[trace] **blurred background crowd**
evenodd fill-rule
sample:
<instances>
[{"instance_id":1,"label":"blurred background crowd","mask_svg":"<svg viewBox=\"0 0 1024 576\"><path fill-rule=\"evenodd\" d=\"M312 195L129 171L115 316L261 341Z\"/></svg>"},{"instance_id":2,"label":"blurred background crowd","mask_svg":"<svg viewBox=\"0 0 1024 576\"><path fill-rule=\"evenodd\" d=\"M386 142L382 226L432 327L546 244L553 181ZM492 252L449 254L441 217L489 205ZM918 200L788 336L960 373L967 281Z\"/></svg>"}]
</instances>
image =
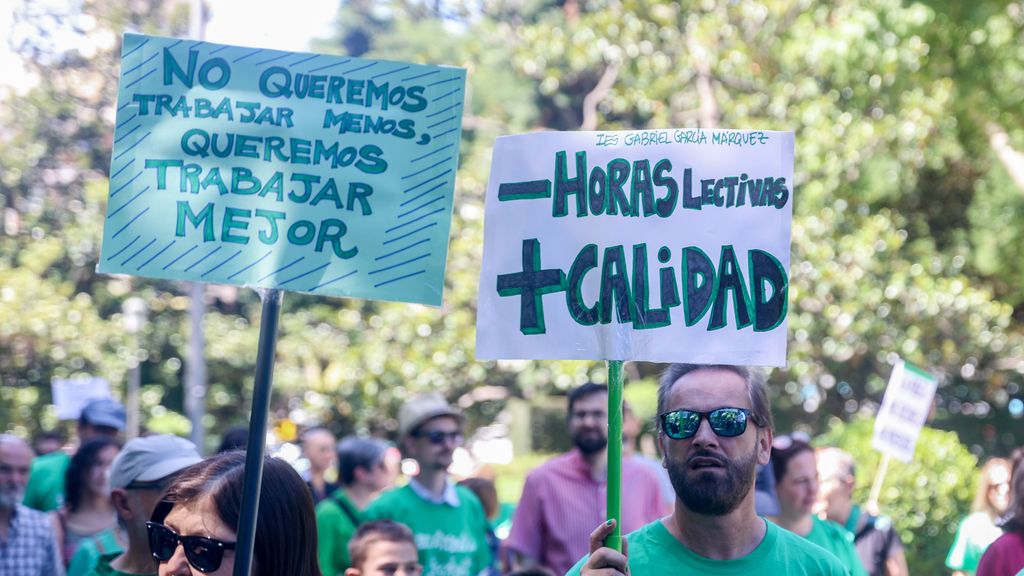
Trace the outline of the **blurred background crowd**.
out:
<instances>
[{"instance_id":1,"label":"blurred background crowd","mask_svg":"<svg viewBox=\"0 0 1024 576\"><path fill-rule=\"evenodd\" d=\"M939 574L979 554L957 537L958 519L970 519L966 535L994 534L1000 493L1010 490L993 458L1008 458L1024 441L1024 257L1024 55L1024 5L1020 1L772 0L762 2L355 0L310 3L308 10L283 10L273 3L169 0L16 0L2 5L0 108L0 430L32 441L38 455L65 445L67 470L77 470L68 534L109 530L116 514L95 477L95 467L114 459L115 445L88 445L76 431L77 416L59 415L50 386L55 380L100 377L129 407L122 439L142 432L190 437L201 455L215 454L220 444L239 446L250 405L259 311L259 297L247 289L96 275L109 172L122 31L192 37L208 23L209 41L462 66L469 72L443 308L288 295L282 317L272 409L272 451L308 478L319 498L338 482L334 438L378 438L401 450L400 407L419 392L442 392L460 411L465 442L453 450L452 476L491 478L500 504L519 500L528 470L573 447L566 430L566 393L587 381L604 382L604 365L585 362L476 362L473 354L484 193L494 137L531 130L630 129L677 127L782 129L797 133L788 366L768 375L778 429L808 433L814 447L842 447L856 463L852 502L864 504L880 458L870 448L871 428L892 364L904 357L939 377L935 406L912 463L891 465L878 504L894 525L912 574ZM626 397L639 421L635 450L657 459L651 432L658 365L630 364ZM376 479L368 495L416 470L388 449L388 476ZM321 456L302 451L320 442Z\"/></svg>"}]
</instances>

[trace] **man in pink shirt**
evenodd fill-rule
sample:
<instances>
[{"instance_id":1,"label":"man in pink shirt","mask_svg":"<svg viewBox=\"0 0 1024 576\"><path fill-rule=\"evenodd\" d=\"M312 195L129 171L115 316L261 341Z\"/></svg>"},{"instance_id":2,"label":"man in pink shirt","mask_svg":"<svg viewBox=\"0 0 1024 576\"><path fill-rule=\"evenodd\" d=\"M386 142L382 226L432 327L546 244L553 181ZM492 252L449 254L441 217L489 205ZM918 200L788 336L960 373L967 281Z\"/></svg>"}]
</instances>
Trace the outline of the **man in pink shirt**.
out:
<instances>
[{"instance_id":1,"label":"man in pink shirt","mask_svg":"<svg viewBox=\"0 0 1024 576\"><path fill-rule=\"evenodd\" d=\"M528 475L513 521L511 533L504 544L504 554L509 569L519 569L540 565L560 575L566 573L588 550L589 537L593 527L606 521L608 392L606 386L588 383L571 391L568 398L568 427L575 449L543 464ZM661 517L666 508L661 500L658 479L654 472L632 459L622 459L622 531L624 535Z\"/></svg>"}]
</instances>

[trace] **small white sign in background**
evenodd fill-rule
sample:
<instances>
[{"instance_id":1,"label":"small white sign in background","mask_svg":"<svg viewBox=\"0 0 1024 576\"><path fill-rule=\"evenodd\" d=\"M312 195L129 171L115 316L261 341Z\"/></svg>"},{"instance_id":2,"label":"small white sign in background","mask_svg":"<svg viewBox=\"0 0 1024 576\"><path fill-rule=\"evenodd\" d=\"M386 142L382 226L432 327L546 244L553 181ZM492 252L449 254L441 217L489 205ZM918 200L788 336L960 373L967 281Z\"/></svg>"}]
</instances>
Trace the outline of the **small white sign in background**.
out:
<instances>
[{"instance_id":1,"label":"small white sign in background","mask_svg":"<svg viewBox=\"0 0 1024 576\"><path fill-rule=\"evenodd\" d=\"M907 463L912 460L918 438L931 410L937 386L936 378L914 365L901 361L893 369L880 409L876 417L871 448Z\"/></svg>"},{"instance_id":2,"label":"small white sign in background","mask_svg":"<svg viewBox=\"0 0 1024 576\"><path fill-rule=\"evenodd\" d=\"M70 379L56 379L51 382L53 402L56 407L58 420L75 420L79 418L81 411L89 401L98 398L110 398L111 394L109 382L103 378L93 377Z\"/></svg>"}]
</instances>

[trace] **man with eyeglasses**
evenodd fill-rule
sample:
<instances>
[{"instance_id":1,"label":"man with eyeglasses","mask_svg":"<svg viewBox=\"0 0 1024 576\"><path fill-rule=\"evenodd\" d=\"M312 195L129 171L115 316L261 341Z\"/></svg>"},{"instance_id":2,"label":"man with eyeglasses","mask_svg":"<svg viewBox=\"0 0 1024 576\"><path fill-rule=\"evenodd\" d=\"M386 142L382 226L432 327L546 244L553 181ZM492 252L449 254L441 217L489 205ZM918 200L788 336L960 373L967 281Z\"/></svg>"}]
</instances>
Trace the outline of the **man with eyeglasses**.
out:
<instances>
[{"instance_id":1,"label":"man with eyeglasses","mask_svg":"<svg viewBox=\"0 0 1024 576\"><path fill-rule=\"evenodd\" d=\"M59 550L55 535L55 524L49 515L21 504L23 498L33 454L28 444L20 438L7 434L0 434L0 573L4 576L61 576L64 572Z\"/></svg>"},{"instance_id":2,"label":"man with eyeglasses","mask_svg":"<svg viewBox=\"0 0 1024 576\"><path fill-rule=\"evenodd\" d=\"M98 558L93 559L94 566L87 576L157 576L157 564L151 553L146 525L166 488L177 473L202 460L193 443L182 438L170 435L155 435L133 439L128 442L112 463L110 474L111 500L116 510L124 549L97 550ZM81 561L76 553L72 566Z\"/></svg>"},{"instance_id":3,"label":"man with eyeglasses","mask_svg":"<svg viewBox=\"0 0 1024 576\"><path fill-rule=\"evenodd\" d=\"M612 530L613 521L599 525L590 536L590 553L568 573L572 575L677 574L843 576L849 573L832 554L766 521L756 514L753 488L757 465L768 463L772 442L773 424L764 378L749 369L733 366L672 364L662 375L658 396L658 429L664 460L677 497L673 513L629 535L622 554L602 545Z\"/></svg>"},{"instance_id":4,"label":"man with eyeglasses","mask_svg":"<svg viewBox=\"0 0 1024 576\"><path fill-rule=\"evenodd\" d=\"M480 501L469 489L453 483L448 475L455 449L462 445L462 417L440 394L425 394L411 399L399 411L399 431L404 452L418 463L419 472L407 485L384 493L368 507L364 516L366 520L390 519L407 525L414 534L424 576L476 576L487 571L491 565L491 555L487 539L487 521Z\"/></svg>"},{"instance_id":5,"label":"man with eyeglasses","mask_svg":"<svg viewBox=\"0 0 1024 576\"><path fill-rule=\"evenodd\" d=\"M870 514L852 501L855 482L856 466L852 455L834 446L817 449L817 468L820 485L818 500L818 509L826 518L843 526L854 536L854 543L861 562L871 576L905 576L909 574L902 541L892 522L888 517Z\"/></svg>"},{"instance_id":6,"label":"man with eyeglasses","mask_svg":"<svg viewBox=\"0 0 1024 576\"><path fill-rule=\"evenodd\" d=\"M504 545L510 569L520 569L538 565L562 575L588 550L587 544L592 527L607 518L608 391L606 386L588 383L571 391L568 398L568 426L574 449L543 464L528 475L513 521L511 533ZM637 529L658 518L666 511L657 474L636 459L622 458L622 511L623 533Z\"/></svg>"}]
</instances>

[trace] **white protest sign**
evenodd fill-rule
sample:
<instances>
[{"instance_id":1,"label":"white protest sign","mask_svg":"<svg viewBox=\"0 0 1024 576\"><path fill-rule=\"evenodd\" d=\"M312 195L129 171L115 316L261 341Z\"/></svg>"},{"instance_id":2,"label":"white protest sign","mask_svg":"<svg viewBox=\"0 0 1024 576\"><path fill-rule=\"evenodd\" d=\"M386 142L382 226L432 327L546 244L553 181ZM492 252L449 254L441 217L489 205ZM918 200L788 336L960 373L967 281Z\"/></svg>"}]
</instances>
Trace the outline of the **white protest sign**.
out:
<instances>
[{"instance_id":1,"label":"white protest sign","mask_svg":"<svg viewBox=\"0 0 1024 576\"><path fill-rule=\"evenodd\" d=\"M476 356L481 359L580 359L674 361L781 366L785 365L794 135L790 132L691 129L626 132L535 133L499 138L495 144L486 201L485 240L479 294Z\"/></svg>"},{"instance_id":2,"label":"white protest sign","mask_svg":"<svg viewBox=\"0 0 1024 576\"><path fill-rule=\"evenodd\" d=\"M931 410L937 386L936 378L914 365L901 361L893 369L880 409L876 417L872 442L872 448L905 462L911 462L920 432Z\"/></svg>"},{"instance_id":3,"label":"white protest sign","mask_svg":"<svg viewBox=\"0 0 1024 576\"><path fill-rule=\"evenodd\" d=\"M56 407L58 420L74 420L79 418L82 408L91 400L99 398L111 398L109 382L103 378L93 377L70 379L54 379L51 384L53 402Z\"/></svg>"}]
</instances>

